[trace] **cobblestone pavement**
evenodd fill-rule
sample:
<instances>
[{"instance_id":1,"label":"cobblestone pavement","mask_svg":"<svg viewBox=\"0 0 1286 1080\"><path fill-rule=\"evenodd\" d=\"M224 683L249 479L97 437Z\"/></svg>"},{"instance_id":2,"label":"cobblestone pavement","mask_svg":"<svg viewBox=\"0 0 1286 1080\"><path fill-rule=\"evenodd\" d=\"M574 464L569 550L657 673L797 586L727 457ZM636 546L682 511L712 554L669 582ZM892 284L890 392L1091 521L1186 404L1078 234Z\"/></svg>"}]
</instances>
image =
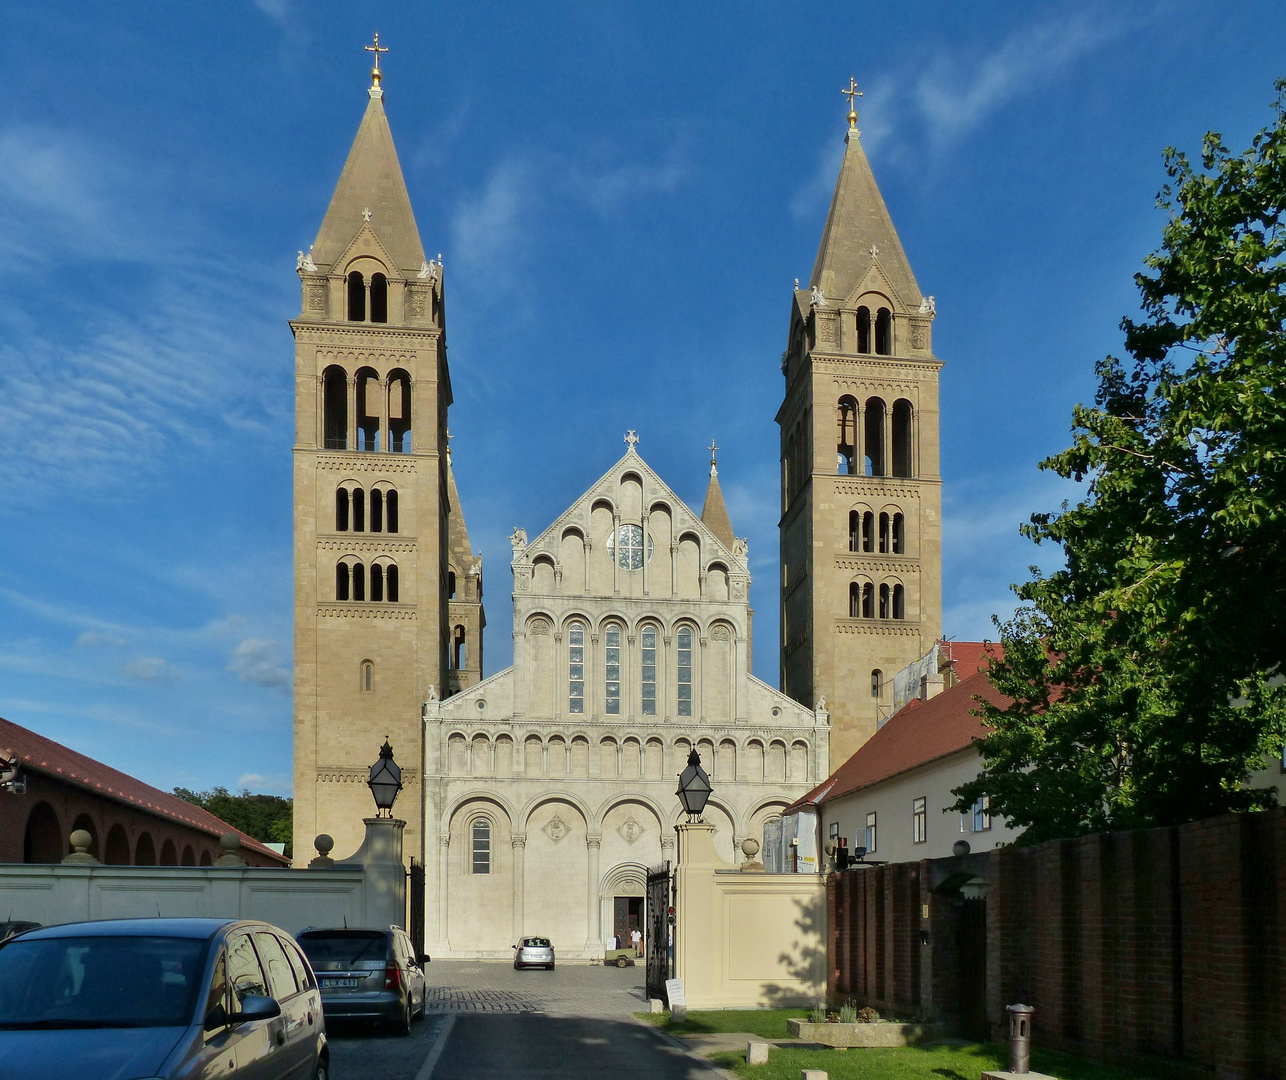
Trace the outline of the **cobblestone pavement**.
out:
<instances>
[{"instance_id":1,"label":"cobblestone pavement","mask_svg":"<svg viewBox=\"0 0 1286 1080\"><path fill-rule=\"evenodd\" d=\"M643 966L619 969L581 961L559 964L554 971L532 970L515 971L510 963L500 962L434 960L427 966L429 1013L541 1013L550 1015L596 1017L625 1017L647 1009Z\"/></svg>"}]
</instances>

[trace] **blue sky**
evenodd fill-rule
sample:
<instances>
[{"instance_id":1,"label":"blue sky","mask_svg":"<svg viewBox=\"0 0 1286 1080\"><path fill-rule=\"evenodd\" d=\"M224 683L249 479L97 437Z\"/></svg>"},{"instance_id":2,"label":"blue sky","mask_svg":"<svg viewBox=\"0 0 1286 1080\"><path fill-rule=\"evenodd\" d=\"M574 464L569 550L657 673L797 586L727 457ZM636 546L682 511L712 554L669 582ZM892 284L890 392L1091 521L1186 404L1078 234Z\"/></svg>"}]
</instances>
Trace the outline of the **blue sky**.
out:
<instances>
[{"instance_id":1,"label":"blue sky","mask_svg":"<svg viewBox=\"0 0 1286 1080\"><path fill-rule=\"evenodd\" d=\"M776 684L777 410L791 285L809 275L842 148L845 105L838 88L857 75L864 143L923 292L937 296L934 349L943 361L944 632L965 639L990 634L990 615L1013 609L1008 587L1042 554L1017 536L1017 524L1071 494L1035 465L1067 442L1071 406L1093 394L1092 364L1120 344L1119 319L1136 305L1132 276L1159 238L1163 147L1197 149L1211 127L1238 150L1269 120L1273 78L1286 73L1286 22L1273 2L822 4L635 4L345 4L291 0L19 4L5 0L0 115L0 515L0 714L159 785L290 791L292 345L286 321L299 310L293 255L312 241L365 104L371 30L387 44L385 99L426 251L445 255L456 471L473 544L485 556L488 673L510 662L508 534L518 524L534 536L621 453L625 429L639 430L641 454L698 510L712 436L735 530L751 540L756 674Z\"/></svg>"}]
</instances>

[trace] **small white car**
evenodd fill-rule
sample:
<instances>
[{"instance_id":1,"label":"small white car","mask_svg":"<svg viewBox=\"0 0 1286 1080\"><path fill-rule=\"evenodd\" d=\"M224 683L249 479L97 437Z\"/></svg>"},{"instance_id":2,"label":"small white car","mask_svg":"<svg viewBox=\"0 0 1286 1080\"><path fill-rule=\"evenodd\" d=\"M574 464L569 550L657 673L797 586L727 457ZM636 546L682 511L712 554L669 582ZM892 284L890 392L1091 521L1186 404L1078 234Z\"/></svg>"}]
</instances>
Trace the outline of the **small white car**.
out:
<instances>
[{"instance_id":1,"label":"small white car","mask_svg":"<svg viewBox=\"0 0 1286 1080\"><path fill-rule=\"evenodd\" d=\"M515 951L514 966L515 970L530 967L542 967L552 971L555 967L555 954L551 941L544 937L525 937L514 947Z\"/></svg>"}]
</instances>

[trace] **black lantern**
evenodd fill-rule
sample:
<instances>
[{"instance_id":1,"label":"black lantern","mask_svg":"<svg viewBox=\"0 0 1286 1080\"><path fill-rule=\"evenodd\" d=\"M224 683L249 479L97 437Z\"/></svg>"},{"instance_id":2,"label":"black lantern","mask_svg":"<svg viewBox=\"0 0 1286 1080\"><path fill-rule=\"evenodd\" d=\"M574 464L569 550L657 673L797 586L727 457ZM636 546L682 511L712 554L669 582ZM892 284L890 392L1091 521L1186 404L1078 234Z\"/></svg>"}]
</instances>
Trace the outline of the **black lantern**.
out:
<instances>
[{"instance_id":1,"label":"black lantern","mask_svg":"<svg viewBox=\"0 0 1286 1080\"><path fill-rule=\"evenodd\" d=\"M679 785L676 793L689 817L689 823L700 821L701 815L712 792L712 787L708 776L701 766L699 753L693 748L690 753L687 766L679 776Z\"/></svg>"},{"instance_id":2,"label":"black lantern","mask_svg":"<svg viewBox=\"0 0 1286 1080\"><path fill-rule=\"evenodd\" d=\"M377 816L391 817L391 809L402 787L401 770L394 760L392 748L387 738L380 750L378 760L371 767L368 782L378 809Z\"/></svg>"}]
</instances>

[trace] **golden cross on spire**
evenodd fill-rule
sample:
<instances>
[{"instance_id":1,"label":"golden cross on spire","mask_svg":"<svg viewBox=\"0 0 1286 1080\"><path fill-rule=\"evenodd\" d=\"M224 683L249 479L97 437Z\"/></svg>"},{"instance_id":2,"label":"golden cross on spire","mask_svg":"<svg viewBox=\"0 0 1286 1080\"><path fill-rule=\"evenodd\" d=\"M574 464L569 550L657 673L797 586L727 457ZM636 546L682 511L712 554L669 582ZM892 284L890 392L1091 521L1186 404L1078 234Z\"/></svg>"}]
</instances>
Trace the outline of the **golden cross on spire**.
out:
<instances>
[{"instance_id":1,"label":"golden cross on spire","mask_svg":"<svg viewBox=\"0 0 1286 1080\"><path fill-rule=\"evenodd\" d=\"M382 74L379 67L380 53L386 53L390 50L386 47L381 47L379 43L379 35L377 31L374 34L374 41L373 45L364 46L364 50L374 53L374 65L371 72L372 82L372 86L376 88L380 87Z\"/></svg>"},{"instance_id":2,"label":"golden cross on spire","mask_svg":"<svg viewBox=\"0 0 1286 1080\"><path fill-rule=\"evenodd\" d=\"M715 456L718 449L716 442L712 438L712 442L708 448L711 453L711 464L715 465Z\"/></svg>"},{"instance_id":3,"label":"golden cross on spire","mask_svg":"<svg viewBox=\"0 0 1286 1080\"><path fill-rule=\"evenodd\" d=\"M848 118L850 130L856 131L858 115L855 106L855 98L863 96L862 91L858 90L855 78L850 76L850 87L841 89L841 94L849 97L849 108Z\"/></svg>"}]
</instances>

